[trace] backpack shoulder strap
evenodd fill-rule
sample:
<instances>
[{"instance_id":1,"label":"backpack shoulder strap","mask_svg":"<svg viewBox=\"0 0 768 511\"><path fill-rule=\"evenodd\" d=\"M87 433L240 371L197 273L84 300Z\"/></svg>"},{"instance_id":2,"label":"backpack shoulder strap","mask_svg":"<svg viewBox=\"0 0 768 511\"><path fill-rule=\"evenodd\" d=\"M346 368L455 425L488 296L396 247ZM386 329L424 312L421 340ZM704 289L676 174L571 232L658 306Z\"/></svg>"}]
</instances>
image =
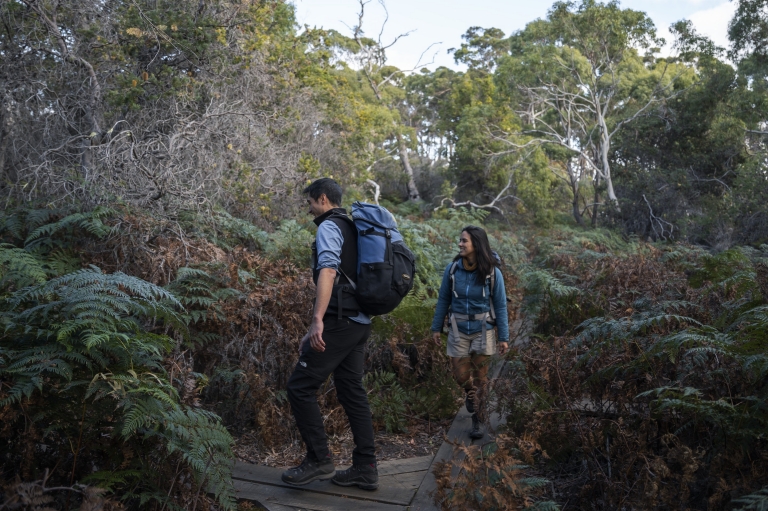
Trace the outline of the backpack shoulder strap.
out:
<instances>
[{"instance_id":1,"label":"backpack shoulder strap","mask_svg":"<svg viewBox=\"0 0 768 511\"><path fill-rule=\"evenodd\" d=\"M343 220L353 227L354 227L354 223L352 219L347 215L339 212L333 212L332 214L327 217L324 221L328 221L329 220L333 221L338 219L339 220ZM355 231L356 233L356 228Z\"/></svg>"},{"instance_id":2,"label":"backpack shoulder strap","mask_svg":"<svg viewBox=\"0 0 768 511\"><path fill-rule=\"evenodd\" d=\"M455 290L455 275L458 265L458 261L453 261L449 271L449 275L451 283L451 290L454 296L457 297L459 296Z\"/></svg>"},{"instance_id":3,"label":"backpack shoulder strap","mask_svg":"<svg viewBox=\"0 0 768 511\"><path fill-rule=\"evenodd\" d=\"M491 272L489 276L490 284L490 291L489 296L490 308L489 312L492 321L495 321L495 310L493 302L493 297L495 285L496 277L495 273L496 271L496 267L493 267Z\"/></svg>"}]
</instances>

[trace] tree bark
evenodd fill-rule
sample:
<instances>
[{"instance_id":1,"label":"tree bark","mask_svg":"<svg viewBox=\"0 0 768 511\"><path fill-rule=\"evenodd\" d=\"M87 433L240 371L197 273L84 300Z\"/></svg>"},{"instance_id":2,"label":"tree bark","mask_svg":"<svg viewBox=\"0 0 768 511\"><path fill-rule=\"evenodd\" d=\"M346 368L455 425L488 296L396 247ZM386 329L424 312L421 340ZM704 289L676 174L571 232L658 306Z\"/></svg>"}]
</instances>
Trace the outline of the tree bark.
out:
<instances>
[{"instance_id":1,"label":"tree bark","mask_svg":"<svg viewBox=\"0 0 768 511\"><path fill-rule=\"evenodd\" d=\"M572 190L573 198L572 205L573 215L578 225L583 226L583 218L579 208L578 200L579 198L579 183L576 172L573 168L573 164L570 160L567 164L567 171L571 188Z\"/></svg>"},{"instance_id":2,"label":"tree bark","mask_svg":"<svg viewBox=\"0 0 768 511\"><path fill-rule=\"evenodd\" d=\"M408 149L402 136L398 133L396 136L398 145L400 159L404 171L409 179L407 184L409 200L412 201L416 201L420 200L420 194L415 182L413 170L410 164L408 152Z\"/></svg>"},{"instance_id":3,"label":"tree bark","mask_svg":"<svg viewBox=\"0 0 768 511\"><path fill-rule=\"evenodd\" d=\"M0 102L0 181L4 182L11 181L10 173L5 171L5 164L7 148L10 138L10 118L10 106L7 100L7 96L4 92L5 87L2 87L3 96Z\"/></svg>"},{"instance_id":4,"label":"tree bark","mask_svg":"<svg viewBox=\"0 0 768 511\"><path fill-rule=\"evenodd\" d=\"M599 189L600 177L599 175L595 177L594 192L594 198L592 218L592 227L597 227L597 219L599 203Z\"/></svg>"},{"instance_id":5,"label":"tree bark","mask_svg":"<svg viewBox=\"0 0 768 511\"><path fill-rule=\"evenodd\" d=\"M599 98L595 102L597 109L596 111L601 132L600 149L600 153L602 172L602 178L606 180L607 195L608 199L613 203L615 207L619 210L618 200L615 194L612 183L609 155L610 145L611 139L605 119L605 112L602 110Z\"/></svg>"}]
</instances>

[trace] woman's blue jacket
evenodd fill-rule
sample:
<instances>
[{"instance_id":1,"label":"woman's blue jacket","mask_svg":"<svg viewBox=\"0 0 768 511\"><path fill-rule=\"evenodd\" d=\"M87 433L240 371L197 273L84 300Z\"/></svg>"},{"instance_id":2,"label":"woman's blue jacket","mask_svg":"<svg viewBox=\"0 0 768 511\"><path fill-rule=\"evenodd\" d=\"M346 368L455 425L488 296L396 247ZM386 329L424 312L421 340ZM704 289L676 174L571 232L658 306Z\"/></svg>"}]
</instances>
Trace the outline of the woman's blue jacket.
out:
<instances>
[{"instance_id":1,"label":"woman's blue jacket","mask_svg":"<svg viewBox=\"0 0 768 511\"><path fill-rule=\"evenodd\" d=\"M485 283L482 287L476 283L476 271L468 272L464 268L461 258L454 274L456 297L452 292L452 288L450 280L450 269L453 263L449 263L445 269L439 293L437 305L431 329L434 333L441 331L445 316L451 311L466 315L488 312L492 303L495 311L499 342L509 342L509 332L504 281L500 270L494 267L495 281L493 297L489 300L490 288L490 279L486 279ZM477 320L470 321L458 321L457 325L460 332L467 334L476 334L482 331L481 321ZM486 328L493 328L490 324Z\"/></svg>"}]
</instances>

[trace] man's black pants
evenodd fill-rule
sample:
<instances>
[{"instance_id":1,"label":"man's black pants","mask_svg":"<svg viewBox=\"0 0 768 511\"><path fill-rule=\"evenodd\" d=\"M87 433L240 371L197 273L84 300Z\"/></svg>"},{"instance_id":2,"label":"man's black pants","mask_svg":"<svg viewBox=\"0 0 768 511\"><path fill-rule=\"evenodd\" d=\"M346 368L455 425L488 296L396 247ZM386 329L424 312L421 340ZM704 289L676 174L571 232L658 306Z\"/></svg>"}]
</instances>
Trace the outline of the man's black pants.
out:
<instances>
[{"instance_id":1,"label":"man's black pants","mask_svg":"<svg viewBox=\"0 0 768 511\"><path fill-rule=\"evenodd\" d=\"M317 391L331 373L333 373L337 396L347 415L356 447L353 452L353 464L375 464L374 438L370 408L363 385L364 347L372 327L352 321L346 317L339 319L334 315L325 315L323 337L325 344L325 352L315 352L307 342L300 356L299 361L287 384L287 392L297 426L306 445L308 458L317 461L324 460L330 455L322 418L317 400Z\"/></svg>"}]
</instances>

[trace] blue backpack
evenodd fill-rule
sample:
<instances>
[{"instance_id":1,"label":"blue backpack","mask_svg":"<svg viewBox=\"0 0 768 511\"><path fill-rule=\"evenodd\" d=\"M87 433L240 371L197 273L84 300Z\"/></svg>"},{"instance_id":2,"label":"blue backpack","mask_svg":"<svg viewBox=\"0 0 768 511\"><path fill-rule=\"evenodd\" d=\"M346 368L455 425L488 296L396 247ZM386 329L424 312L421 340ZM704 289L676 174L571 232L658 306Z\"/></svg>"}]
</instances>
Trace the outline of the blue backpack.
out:
<instances>
[{"instance_id":1,"label":"blue backpack","mask_svg":"<svg viewBox=\"0 0 768 511\"><path fill-rule=\"evenodd\" d=\"M393 216L386 208L372 204L358 202L353 203L351 210L352 220L357 231L358 258L357 265L357 277L354 281L345 275L355 293L355 299L363 312L370 315L379 315L388 313L395 309L412 288L415 272L415 257L405 244Z\"/></svg>"}]
</instances>

